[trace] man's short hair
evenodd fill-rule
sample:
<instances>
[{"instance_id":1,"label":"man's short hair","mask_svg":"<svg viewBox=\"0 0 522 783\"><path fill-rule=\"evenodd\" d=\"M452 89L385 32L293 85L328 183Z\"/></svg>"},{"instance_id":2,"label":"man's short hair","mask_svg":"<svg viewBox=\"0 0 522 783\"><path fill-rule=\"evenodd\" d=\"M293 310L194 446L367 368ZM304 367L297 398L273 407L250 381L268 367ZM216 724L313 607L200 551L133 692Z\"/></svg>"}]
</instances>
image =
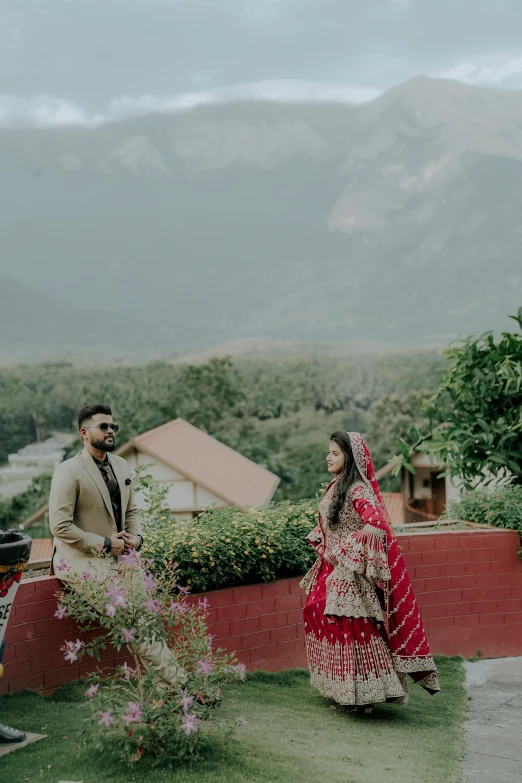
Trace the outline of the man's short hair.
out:
<instances>
[{"instance_id":1,"label":"man's short hair","mask_svg":"<svg viewBox=\"0 0 522 783\"><path fill-rule=\"evenodd\" d=\"M94 415L98 414L113 415L110 407L106 405L102 404L95 404L93 405L84 407L79 413L78 418L78 428L80 429L83 427L84 423L91 419Z\"/></svg>"}]
</instances>

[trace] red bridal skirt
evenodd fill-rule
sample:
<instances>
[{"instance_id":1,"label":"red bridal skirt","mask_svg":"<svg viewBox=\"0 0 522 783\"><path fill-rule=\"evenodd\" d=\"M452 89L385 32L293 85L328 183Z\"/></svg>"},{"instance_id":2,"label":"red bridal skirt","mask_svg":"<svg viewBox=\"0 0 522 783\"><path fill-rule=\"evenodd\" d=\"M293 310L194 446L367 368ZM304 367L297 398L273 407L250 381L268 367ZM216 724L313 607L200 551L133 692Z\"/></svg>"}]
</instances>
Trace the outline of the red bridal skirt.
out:
<instances>
[{"instance_id":1,"label":"red bridal skirt","mask_svg":"<svg viewBox=\"0 0 522 783\"><path fill-rule=\"evenodd\" d=\"M355 618L324 615L326 600L326 579L334 568L323 559L320 571L314 586L308 596L304 611L305 638L311 681L311 685L325 697L330 698L343 705L365 705L389 701L405 703L407 693L404 675L398 674L393 666L386 630L383 623L373 618Z\"/></svg>"}]
</instances>

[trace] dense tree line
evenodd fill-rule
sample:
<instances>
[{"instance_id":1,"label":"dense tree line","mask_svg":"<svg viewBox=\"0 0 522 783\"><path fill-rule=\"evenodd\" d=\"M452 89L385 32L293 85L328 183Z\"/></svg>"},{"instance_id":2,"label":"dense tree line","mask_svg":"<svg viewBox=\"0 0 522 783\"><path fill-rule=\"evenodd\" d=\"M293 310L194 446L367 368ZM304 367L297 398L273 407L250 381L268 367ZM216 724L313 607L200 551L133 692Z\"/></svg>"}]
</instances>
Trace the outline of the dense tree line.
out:
<instances>
[{"instance_id":1,"label":"dense tree line","mask_svg":"<svg viewBox=\"0 0 522 783\"><path fill-rule=\"evenodd\" d=\"M397 437L405 437L413 423L422 422L421 400L435 391L440 378L444 359L436 351L398 354L327 357L310 356L281 359L214 359L199 365L153 363L143 366L85 367L64 363L47 363L4 368L0 372L0 463L5 462L8 454L56 430L76 431L75 420L78 410L86 404L102 401L112 406L115 420L122 426L119 443L179 416L208 432L250 458L272 470L282 478L277 499L295 499L314 495L320 484L327 479L324 460L329 435L335 428L366 432L378 468L395 452Z\"/></svg>"}]
</instances>

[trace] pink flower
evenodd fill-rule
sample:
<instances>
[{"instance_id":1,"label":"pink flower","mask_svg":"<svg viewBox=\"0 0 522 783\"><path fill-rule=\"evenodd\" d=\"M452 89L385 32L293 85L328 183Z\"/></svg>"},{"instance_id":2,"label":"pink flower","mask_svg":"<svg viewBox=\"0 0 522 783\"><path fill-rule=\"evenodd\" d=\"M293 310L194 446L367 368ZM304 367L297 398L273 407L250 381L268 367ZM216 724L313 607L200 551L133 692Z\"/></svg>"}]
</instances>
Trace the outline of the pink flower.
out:
<instances>
[{"instance_id":1,"label":"pink flower","mask_svg":"<svg viewBox=\"0 0 522 783\"><path fill-rule=\"evenodd\" d=\"M248 725L248 721L242 716L240 716L236 718L237 723L241 725Z\"/></svg>"},{"instance_id":2,"label":"pink flower","mask_svg":"<svg viewBox=\"0 0 522 783\"><path fill-rule=\"evenodd\" d=\"M197 674L202 674L206 677L208 677L214 665L210 663L208 657L203 661L198 661L198 665Z\"/></svg>"},{"instance_id":3,"label":"pink flower","mask_svg":"<svg viewBox=\"0 0 522 783\"><path fill-rule=\"evenodd\" d=\"M128 702L128 713L134 716L135 722L138 722L138 716L140 720L142 716L141 707L141 702L134 703Z\"/></svg>"},{"instance_id":4,"label":"pink flower","mask_svg":"<svg viewBox=\"0 0 522 783\"><path fill-rule=\"evenodd\" d=\"M127 662L125 661L122 668L122 674L123 678L127 681L129 681L134 678L137 674L137 669L133 669L132 667L128 666Z\"/></svg>"},{"instance_id":5,"label":"pink flower","mask_svg":"<svg viewBox=\"0 0 522 783\"><path fill-rule=\"evenodd\" d=\"M110 585L106 591L107 596L111 599L111 601L116 607L120 607L125 608L127 601L123 588L115 585Z\"/></svg>"},{"instance_id":6,"label":"pink flower","mask_svg":"<svg viewBox=\"0 0 522 783\"><path fill-rule=\"evenodd\" d=\"M199 721L196 715L189 713L184 713L184 719L181 725L181 730L185 732L187 736L194 732L198 730L198 725Z\"/></svg>"},{"instance_id":7,"label":"pink flower","mask_svg":"<svg viewBox=\"0 0 522 783\"><path fill-rule=\"evenodd\" d=\"M148 600L141 605L146 608L149 613L158 613L161 611L162 607L161 601L158 599L152 599L152 597L149 593Z\"/></svg>"},{"instance_id":8,"label":"pink flower","mask_svg":"<svg viewBox=\"0 0 522 783\"><path fill-rule=\"evenodd\" d=\"M178 602L171 599L171 602L169 606L169 609L172 614L180 614L182 615L186 613L188 609L188 605L185 601L181 602Z\"/></svg>"},{"instance_id":9,"label":"pink flower","mask_svg":"<svg viewBox=\"0 0 522 783\"><path fill-rule=\"evenodd\" d=\"M84 643L78 639L75 642L69 641L64 644L60 649L65 652L64 659L70 663L72 663L78 659L78 653L84 645Z\"/></svg>"},{"instance_id":10,"label":"pink flower","mask_svg":"<svg viewBox=\"0 0 522 783\"><path fill-rule=\"evenodd\" d=\"M243 675L246 674L246 665L242 663L238 663L234 668L238 673Z\"/></svg>"},{"instance_id":11,"label":"pink flower","mask_svg":"<svg viewBox=\"0 0 522 783\"><path fill-rule=\"evenodd\" d=\"M99 712L98 714L99 718L98 725L103 725L108 728L114 723L114 719L112 716L113 711L114 710L110 709L106 712Z\"/></svg>"},{"instance_id":12,"label":"pink flower","mask_svg":"<svg viewBox=\"0 0 522 783\"><path fill-rule=\"evenodd\" d=\"M208 598L205 597L204 599L200 599L198 602L198 606L205 612L209 611L210 606L210 602L209 602Z\"/></svg>"},{"instance_id":13,"label":"pink flower","mask_svg":"<svg viewBox=\"0 0 522 783\"><path fill-rule=\"evenodd\" d=\"M144 587L147 592L152 592L156 588L157 584L150 572L146 572L143 576L143 583Z\"/></svg>"},{"instance_id":14,"label":"pink flower","mask_svg":"<svg viewBox=\"0 0 522 783\"><path fill-rule=\"evenodd\" d=\"M84 571L81 575L81 579L84 581L87 581L93 578L93 576L92 572L88 571Z\"/></svg>"},{"instance_id":15,"label":"pink flower","mask_svg":"<svg viewBox=\"0 0 522 783\"><path fill-rule=\"evenodd\" d=\"M126 553L121 556L121 560L126 566L130 566L137 565L141 564L141 557L139 553L135 549L131 549L128 553Z\"/></svg>"},{"instance_id":16,"label":"pink flower","mask_svg":"<svg viewBox=\"0 0 522 783\"><path fill-rule=\"evenodd\" d=\"M58 604L55 612L54 615L57 619L65 619L68 615L67 609L63 606L60 604Z\"/></svg>"},{"instance_id":17,"label":"pink flower","mask_svg":"<svg viewBox=\"0 0 522 783\"><path fill-rule=\"evenodd\" d=\"M62 558L59 562L55 570L60 572L69 569L69 566L67 562Z\"/></svg>"},{"instance_id":18,"label":"pink flower","mask_svg":"<svg viewBox=\"0 0 522 783\"><path fill-rule=\"evenodd\" d=\"M92 698L97 692L100 686L99 684L94 684L89 687L85 693L85 694L88 698Z\"/></svg>"},{"instance_id":19,"label":"pink flower","mask_svg":"<svg viewBox=\"0 0 522 783\"><path fill-rule=\"evenodd\" d=\"M182 586L180 585L178 585L178 590L182 595L187 596L190 594L190 589Z\"/></svg>"},{"instance_id":20,"label":"pink flower","mask_svg":"<svg viewBox=\"0 0 522 783\"><path fill-rule=\"evenodd\" d=\"M195 698L194 696L187 696L186 689L180 691L182 698L180 699L180 703L182 706L185 713L194 702Z\"/></svg>"},{"instance_id":21,"label":"pink flower","mask_svg":"<svg viewBox=\"0 0 522 783\"><path fill-rule=\"evenodd\" d=\"M124 638L126 643L128 643L132 641L134 641L135 637L134 636L135 628L133 627L129 630L122 628L122 634Z\"/></svg>"},{"instance_id":22,"label":"pink flower","mask_svg":"<svg viewBox=\"0 0 522 783\"><path fill-rule=\"evenodd\" d=\"M147 567L149 567L149 568L153 566L154 562L153 558L147 558L145 562L146 562Z\"/></svg>"},{"instance_id":23,"label":"pink flower","mask_svg":"<svg viewBox=\"0 0 522 783\"><path fill-rule=\"evenodd\" d=\"M143 714L141 708L141 703L137 702L137 703L128 702L128 709L126 714L121 718L125 723L126 727L128 727L130 723L140 723L143 719Z\"/></svg>"},{"instance_id":24,"label":"pink flower","mask_svg":"<svg viewBox=\"0 0 522 783\"><path fill-rule=\"evenodd\" d=\"M116 608L117 607L112 604L108 603L107 605L106 603L106 612L107 616L112 617L114 617L116 613Z\"/></svg>"}]
</instances>

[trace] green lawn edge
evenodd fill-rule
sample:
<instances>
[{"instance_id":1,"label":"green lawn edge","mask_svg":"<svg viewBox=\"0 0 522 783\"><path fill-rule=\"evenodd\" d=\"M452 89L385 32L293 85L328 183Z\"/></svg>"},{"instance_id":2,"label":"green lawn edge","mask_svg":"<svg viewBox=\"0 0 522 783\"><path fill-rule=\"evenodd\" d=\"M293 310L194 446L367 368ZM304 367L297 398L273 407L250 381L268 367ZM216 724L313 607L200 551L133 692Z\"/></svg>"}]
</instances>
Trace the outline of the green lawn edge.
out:
<instances>
[{"instance_id":1,"label":"green lawn edge","mask_svg":"<svg viewBox=\"0 0 522 783\"><path fill-rule=\"evenodd\" d=\"M377 705L371 717L341 714L329 708L331 704L310 687L308 672L301 668L275 673L256 671L249 674L245 683L227 686L220 714L224 717L244 716L248 722L227 739L211 737L200 762L172 769L154 769L145 761L134 767L121 762L108 751L101 753L94 748L92 739L98 730L87 717L85 694L86 681L77 681L61 687L51 697L43 697L31 690L0 697L0 720L32 732L49 734L47 739L0 758L0 778L3 783L70 780L85 783L132 783L137 780L146 783L296 783L324 783L326 774L329 783L454 783L462 782L461 761L464 749L463 725L468 705L463 658L438 656L437 661L442 689L435 697L411 684L409 706Z\"/></svg>"}]
</instances>

